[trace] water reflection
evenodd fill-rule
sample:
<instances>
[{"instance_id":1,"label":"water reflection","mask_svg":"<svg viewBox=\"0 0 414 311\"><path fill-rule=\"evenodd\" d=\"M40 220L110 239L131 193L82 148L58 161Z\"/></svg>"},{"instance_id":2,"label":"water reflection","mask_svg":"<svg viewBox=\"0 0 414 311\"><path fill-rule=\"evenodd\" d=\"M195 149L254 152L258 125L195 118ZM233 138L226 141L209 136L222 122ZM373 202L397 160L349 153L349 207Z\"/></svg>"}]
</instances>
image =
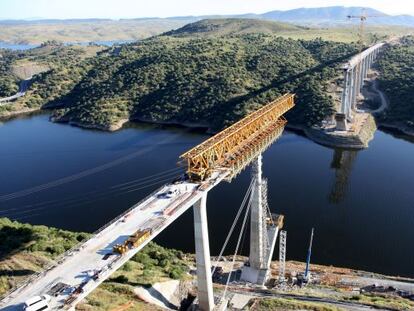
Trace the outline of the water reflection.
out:
<instances>
[{"instance_id":1,"label":"water reflection","mask_svg":"<svg viewBox=\"0 0 414 311\"><path fill-rule=\"evenodd\" d=\"M354 150L336 149L333 154L333 158L331 164L331 168L335 170L335 179L330 193L328 198L330 203L337 204L344 200L349 189L349 177L351 173L353 164L355 160L358 152Z\"/></svg>"}]
</instances>

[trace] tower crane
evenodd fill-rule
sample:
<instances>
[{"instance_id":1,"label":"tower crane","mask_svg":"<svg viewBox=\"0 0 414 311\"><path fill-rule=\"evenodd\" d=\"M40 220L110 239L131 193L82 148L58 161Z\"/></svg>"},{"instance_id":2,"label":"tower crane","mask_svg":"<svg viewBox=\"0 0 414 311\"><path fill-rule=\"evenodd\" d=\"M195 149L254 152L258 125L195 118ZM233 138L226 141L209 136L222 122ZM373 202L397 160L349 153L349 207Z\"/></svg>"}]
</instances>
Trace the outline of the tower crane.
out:
<instances>
[{"instance_id":1,"label":"tower crane","mask_svg":"<svg viewBox=\"0 0 414 311\"><path fill-rule=\"evenodd\" d=\"M386 16L385 14L381 15L367 15L365 9L363 9L362 8L361 15L348 15L347 17L349 20L354 19L358 19L360 20L358 36L359 38L358 42L359 44L360 51L361 53L364 46L364 42L365 24L368 18L377 17L381 17Z\"/></svg>"}]
</instances>

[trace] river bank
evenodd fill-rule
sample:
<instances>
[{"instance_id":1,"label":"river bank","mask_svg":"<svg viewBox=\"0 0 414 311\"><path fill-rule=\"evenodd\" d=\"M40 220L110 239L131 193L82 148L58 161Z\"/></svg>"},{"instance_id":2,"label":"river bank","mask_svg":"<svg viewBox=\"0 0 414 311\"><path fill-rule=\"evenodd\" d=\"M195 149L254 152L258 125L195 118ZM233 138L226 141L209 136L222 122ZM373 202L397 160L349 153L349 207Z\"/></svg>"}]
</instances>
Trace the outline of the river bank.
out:
<instances>
[{"instance_id":1,"label":"river bank","mask_svg":"<svg viewBox=\"0 0 414 311\"><path fill-rule=\"evenodd\" d=\"M305 270L305 263L298 261L286 261L286 286L278 287L279 263L275 260L271 265L271 278L266 288L247 287L234 281L228 288L233 303L238 303L243 295L245 303L262 303L256 299L270 299L275 303L280 303L280 299L290 299L290 304L299 304L303 301L313 302L322 309L312 307L312 310L324 310L331 305L346 307L351 304L358 307L371 306L381 309L404 310L414 308L414 279L391 276L353 269L315 264L310 264L310 285L303 287L296 285L297 276ZM187 254L150 243L136 256L116 272L78 305L77 310L108 310L127 303L132 304L141 310L158 310L158 306L162 307L171 303L178 307L183 298L197 295L195 283L195 254ZM35 226L11 221L0 217L0 232L9 232L1 247L2 255L0 262L2 273L0 277L0 296L24 281L37 271L41 270L53 262L57 256L66 250L76 246L81 241L90 237L88 233L78 233L42 226ZM244 256L237 256L233 267L232 256L228 256L218 262L216 257L212 257L212 264L223 269L214 276L214 293L220 293L227 278L227 273L239 269L248 258ZM158 295L147 295L146 291L153 292L155 289ZM21 241L18 246L14 241ZM263 307L258 310L269 310ZM171 289L172 282L175 289Z\"/></svg>"},{"instance_id":2,"label":"river bank","mask_svg":"<svg viewBox=\"0 0 414 311\"><path fill-rule=\"evenodd\" d=\"M318 144L333 148L338 147L346 149L362 149L367 148L369 143L372 139L374 133L377 128L381 128L391 130L410 137L414 137L414 130L411 129L401 124L395 124L379 121L375 121L373 117L368 117L367 126L363 126L360 134L353 135L345 138L338 136L327 135L322 128L312 128L301 125L288 123L286 129L292 130L303 135ZM51 122L66 124L86 129L91 129L103 131L114 132L118 131L129 126L127 124L145 124L160 125L168 127L180 127L198 130L207 134L213 135L218 132L214 130L207 124L188 122L166 121L156 121L142 118L128 119L122 119L113 124L105 126L101 125L78 122L54 118L52 114L49 118ZM20 110L3 112L0 113L0 121L7 121L24 116L28 116L43 112L51 114L51 110L40 108L24 108Z\"/></svg>"},{"instance_id":3,"label":"river bank","mask_svg":"<svg viewBox=\"0 0 414 311\"><path fill-rule=\"evenodd\" d=\"M406 126L405 126L402 124L396 123L392 123L380 121L378 125L379 128L381 128L395 132L399 134L405 135L409 137L414 138L414 129L410 127Z\"/></svg>"}]
</instances>

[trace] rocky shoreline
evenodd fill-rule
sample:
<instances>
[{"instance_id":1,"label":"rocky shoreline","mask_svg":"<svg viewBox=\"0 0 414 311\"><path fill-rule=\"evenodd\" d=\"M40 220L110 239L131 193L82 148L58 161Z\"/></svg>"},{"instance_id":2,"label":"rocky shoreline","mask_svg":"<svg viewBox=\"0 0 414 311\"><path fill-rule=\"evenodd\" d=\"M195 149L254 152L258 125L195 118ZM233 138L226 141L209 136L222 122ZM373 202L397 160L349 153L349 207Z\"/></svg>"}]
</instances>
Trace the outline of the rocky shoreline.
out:
<instances>
[{"instance_id":1,"label":"rocky shoreline","mask_svg":"<svg viewBox=\"0 0 414 311\"><path fill-rule=\"evenodd\" d=\"M366 123L361 129L361 131L348 136L334 135L320 128L311 128L300 125L292 124L287 124L286 128L292 130L300 132L309 139L317 143L328 147L350 149L362 149L367 148L369 143L372 139L378 127L395 131L403 135L414 137L414 131L402 125L383 122L376 123L375 118L370 114L366 114L368 115ZM114 132L121 129L128 123L142 123L158 125L173 126L177 126L195 129L203 129L208 135L217 133L207 124L187 122L167 121L158 121L143 119L122 119L115 123L110 125L91 124L75 121L58 119L51 117L49 121L59 123L65 123L82 128ZM21 116L28 115L45 110L40 108L30 108L22 110L9 112L0 116L0 120L6 121Z\"/></svg>"},{"instance_id":2,"label":"rocky shoreline","mask_svg":"<svg viewBox=\"0 0 414 311\"><path fill-rule=\"evenodd\" d=\"M414 138L414 129L398 124L395 123L379 122L378 125L379 128L383 128L383 129L395 131L399 133L399 134L406 135L410 137Z\"/></svg>"},{"instance_id":3,"label":"rocky shoreline","mask_svg":"<svg viewBox=\"0 0 414 311\"><path fill-rule=\"evenodd\" d=\"M368 148L369 142L373 139L375 131L377 130L377 126L376 122L374 118L371 114L365 114L365 119L362 124L360 129L356 132L346 133L343 134L339 132L331 131L327 131L322 129L316 128L306 128L304 131L307 137L319 144L330 147L334 147L348 149L363 149Z\"/></svg>"},{"instance_id":4,"label":"rocky shoreline","mask_svg":"<svg viewBox=\"0 0 414 311\"><path fill-rule=\"evenodd\" d=\"M27 108L23 109L14 111L9 111L1 113L0 114L0 120L5 121L20 117L21 116L27 116L41 111L41 109L39 108Z\"/></svg>"}]
</instances>

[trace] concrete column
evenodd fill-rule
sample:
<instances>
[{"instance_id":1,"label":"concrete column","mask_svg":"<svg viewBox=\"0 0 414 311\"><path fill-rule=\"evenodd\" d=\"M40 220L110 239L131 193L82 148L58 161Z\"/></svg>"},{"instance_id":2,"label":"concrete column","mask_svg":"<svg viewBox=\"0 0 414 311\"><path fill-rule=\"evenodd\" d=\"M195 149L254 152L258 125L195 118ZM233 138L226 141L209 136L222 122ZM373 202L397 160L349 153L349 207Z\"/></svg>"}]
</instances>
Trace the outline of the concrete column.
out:
<instances>
[{"instance_id":1,"label":"concrete column","mask_svg":"<svg viewBox=\"0 0 414 311\"><path fill-rule=\"evenodd\" d=\"M359 82L359 86L358 84L359 89L359 93L361 93L362 85L363 87L364 73L365 69L364 66L364 61L365 60L361 59L360 65Z\"/></svg>"},{"instance_id":2,"label":"concrete column","mask_svg":"<svg viewBox=\"0 0 414 311\"><path fill-rule=\"evenodd\" d=\"M368 63L368 71L371 69L372 65L372 52L369 56Z\"/></svg>"},{"instance_id":3,"label":"concrete column","mask_svg":"<svg viewBox=\"0 0 414 311\"><path fill-rule=\"evenodd\" d=\"M352 118L351 110L352 104L352 97L351 99L352 94L352 90L353 84L352 86L353 80L353 70L351 69L352 70L348 70L347 75L348 76L347 81L347 85L346 104L346 112L345 110L346 119L351 120Z\"/></svg>"},{"instance_id":4,"label":"concrete column","mask_svg":"<svg viewBox=\"0 0 414 311\"><path fill-rule=\"evenodd\" d=\"M356 66L352 69L351 78L351 83L350 90L351 88L350 101L350 106L349 110L354 109L356 101L356 95L357 91L356 88L357 80L356 82L357 72L357 66Z\"/></svg>"},{"instance_id":5,"label":"concrete column","mask_svg":"<svg viewBox=\"0 0 414 311\"><path fill-rule=\"evenodd\" d=\"M349 104L350 82L351 78L350 71L347 69L343 71L344 79L343 86L343 90L342 94L341 101L340 113L335 114L336 128L338 130L344 131L347 130L347 118L349 115Z\"/></svg>"},{"instance_id":6,"label":"concrete column","mask_svg":"<svg viewBox=\"0 0 414 311\"><path fill-rule=\"evenodd\" d=\"M252 192L251 218L250 241L250 254L249 256L250 266L255 269L262 269L264 266L264 255L263 218L262 189L262 155L260 155L253 161L253 172L252 177L255 178L255 183Z\"/></svg>"},{"instance_id":7,"label":"concrete column","mask_svg":"<svg viewBox=\"0 0 414 311\"><path fill-rule=\"evenodd\" d=\"M362 89L364 85L364 81L366 77L366 58L363 58L362 60L362 64L361 81L360 88Z\"/></svg>"},{"instance_id":8,"label":"concrete column","mask_svg":"<svg viewBox=\"0 0 414 311\"><path fill-rule=\"evenodd\" d=\"M362 81L362 86L364 86L364 80L366 79L367 75L367 59L365 56L364 61L364 75Z\"/></svg>"},{"instance_id":9,"label":"concrete column","mask_svg":"<svg viewBox=\"0 0 414 311\"><path fill-rule=\"evenodd\" d=\"M194 230L195 236L196 258L198 292L199 308L203 311L209 311L213 310L214 306L213 288L212 283L211 266L209 245L209 241L206 206L207 196L206 192L197 203L193 206L194 216Z\"/></svg>"},{"instance_id":10,"label":"concrete column","mask_svg":"<svg viewBox=\"0 0 414 311\"><path fill-rule=\"evenodd\" d=\"M347 108L348 114L347 116L349 121L352 119L352 109L354 100L355 90L355 75L356 77L355 71L355 67L351 69L350 74L349 94L348 103L347 101L348 106Z\"/></svg>"},{"instance_id":11,"label":"concrete column","mask_svg":"<svg viewBox=\"0 0 414 311\"><path fill-rule=\"evenodd\" d=\"M349 71L347 70L345 70L343 74L344 74L344 79L342 96L341 101L341 107L340 112L343 114L347 114L347 105L349 89L349 79L350 81L349 75Z\"/></svg>"},{"instance_id":12,"label":"concrete column","mask_svg":"<svg viewBox=\"0 0 414 311\"><path fill-rule=\"evenodd\" d=\"M354 100L352 108L355 109L356 107L356 99L359 94L359 88L360 80L359 82L360 72L360 63L358 63L355 67L354 72L355 70L355 93Z\"/></svg>"}]
</instances>

